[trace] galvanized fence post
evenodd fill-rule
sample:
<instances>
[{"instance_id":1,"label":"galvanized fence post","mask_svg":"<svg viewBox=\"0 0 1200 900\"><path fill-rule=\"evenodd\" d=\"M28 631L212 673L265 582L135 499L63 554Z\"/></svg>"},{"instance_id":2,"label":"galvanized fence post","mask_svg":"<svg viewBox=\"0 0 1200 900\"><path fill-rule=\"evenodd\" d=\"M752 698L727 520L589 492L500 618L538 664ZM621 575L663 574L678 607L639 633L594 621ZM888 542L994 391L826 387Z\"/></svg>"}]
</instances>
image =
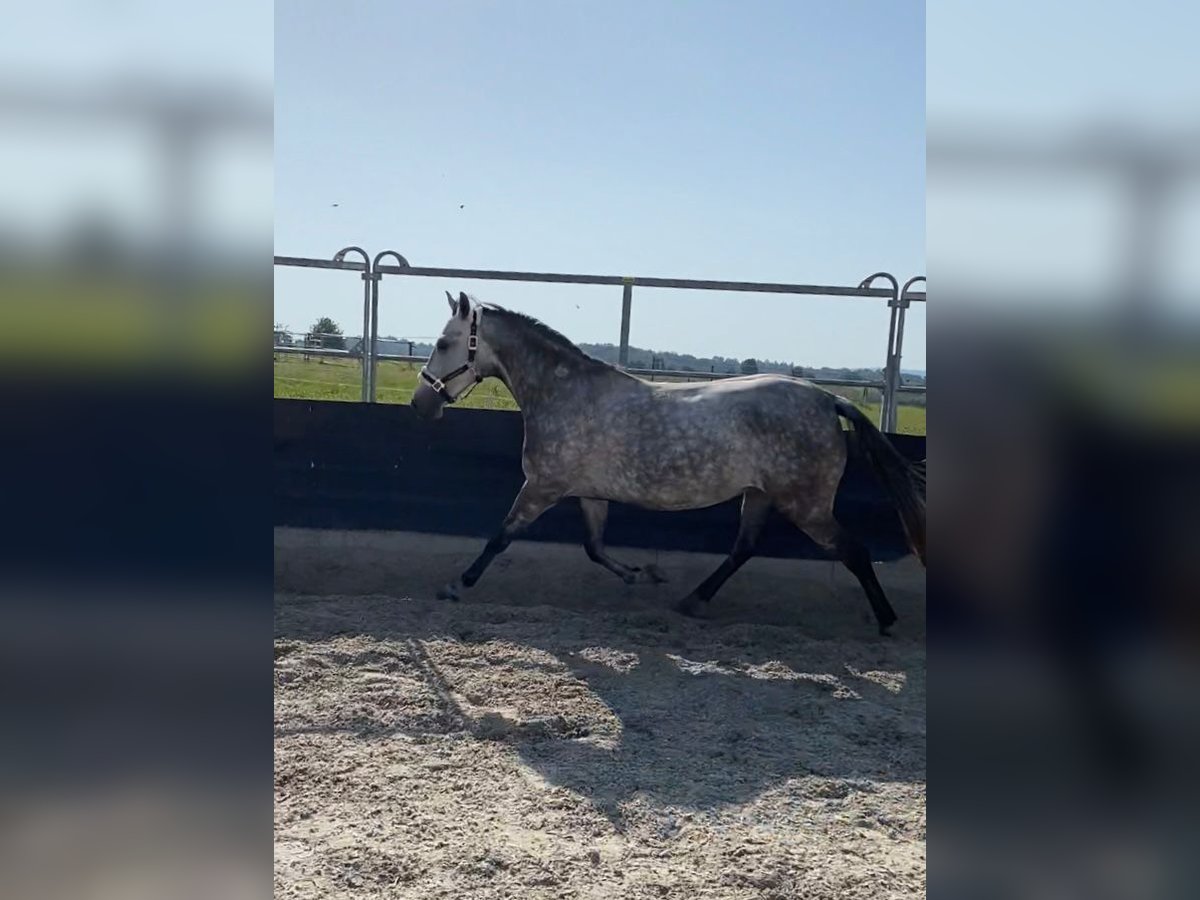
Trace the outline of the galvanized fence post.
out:
<instances>
[{"instance_id":1,"label":"galvanized fence post","mask_svg":"<svg viewBox=\"0 0 1200 900\"><path fill-rule=\"evenodd\" d=\"M350 246L339 251L333 256L334 262L342 263L347 253L355 252L362 256L365 268L361 276L364 283L363 318L363 336L360 348L362 356L362 375L361 398L362 402L367 402L369 394L369 380L370 372L367 354L367 342L370 323L371 281L372 266L370 258L364 249L356 246Z\"/></svg>"},{"instance_id":2,"label":"galvanized fence post","mask_svg":"<svg viewBox=\"0 0 1200 900\"><path fill-rule=\"evenodd\" d=\"M628 368L629 358L629 340L631 313L632 293L634 278L624 278L619 351L619 364L621 368Z\"/></svg>"},{"instance_id":3,"label":"galvanized fence post","mask_svg":"<svg viewBox=\"0 0 1200 900\"><path fill-rule=\"evenodd\" d=\"M894 276L886 272L878 272L863 280L859 286L862 290L868 288L875 279L883 278L889 281L892 287L892 296L888 303L891 312L889 329L887 354L885 363L879 425L880 431L887 431L892 407L894 403L894 386L892 378L893 358L893 347L897 326L899 291L899 285Z\"/></svg>"},{"instance_id":4,"label":"galvanized fence post","mask_svg":"<svg viewBox=\"0 0 1200 900\"><path fill-rule=\"evenodd\" d=\"M378 320L379 286L382 276L380 269L380 261L387 256L394 257L398 267L403 268L409 267L407 260L395 251L387 250L378 253L373 260L372 269L372 294L370 306L370 355L367 402L376 403L378 359Z\"/></svg>"},{"instance_id":5,"label":"galvanized fence post","mask_svg":"<svg viewBox=\"0 0 1200 900\"><path fill-rule=\"evenodd\" d=\"M378 351L377 342L378 318L378 297L381 274L376 271L372 271L370 276L371 282L371 296L370 305L369 338L364 341L364 349L367 368L367 394L364 402L372 403L376 402L376 377L377 373L376 360Z\"/></svg>"},{"instance_id":6,"label":"galvanized fence post","mask_svg":"<svg viewBox=\"0 0 1200 900\"><path fill-rule=\"evenodd\" d=\"M887 430L895 432L897 423L900 387L902 379L901 371L903 338L906 312L911 303L908 296L911 287L918 282L926 282L926 276L914 276L905 282L900 292L899 299L899 313L895 339L892 394L893 402L890 410L888 426Z\"/></svg>"}]
</instances>

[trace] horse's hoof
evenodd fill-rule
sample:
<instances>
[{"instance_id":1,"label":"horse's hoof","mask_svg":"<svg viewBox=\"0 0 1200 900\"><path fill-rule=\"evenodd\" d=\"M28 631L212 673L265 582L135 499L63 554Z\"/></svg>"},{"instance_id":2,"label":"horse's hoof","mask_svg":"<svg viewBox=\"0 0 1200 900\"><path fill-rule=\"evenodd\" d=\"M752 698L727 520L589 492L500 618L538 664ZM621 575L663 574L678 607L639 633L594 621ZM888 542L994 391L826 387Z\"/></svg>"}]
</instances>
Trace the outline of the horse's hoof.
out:
<instances>
[{"instance_id":1,"label":"horse's hoof","mask_svg":"<svg viewBox=\"0 0 1200 900\"><path fill-rule=\"evenodd\" d=\"M893 624L883 625L881 624L879 627L879 632L880 636L885 637L892 637L890 630Z\"/></svg>"},{"instance_id":2,"label":"horse's hoof","mask_svg":"<svg viewBox=\"0 0 1200 900\"><path fill-rule=\"evenodd\" d=\"M453 584L449 584L438 590L436 595L438 600L449 601L459 601L460 597L458 592Z\"/></svg>"},{"instance_id":3,"label":"horse's hoof","mask_svg":"<svg viewBox=\"0 0 1200 900\"><path fill-rule=\"evenodd\" d=\"M632 568L629 573L624 576L623 580L627 585L642 584L654 584L665 583L668 579L653 563L645 566Z\"/></svg>"},{"instance_id":4,"label":"horse's hoof","mask_svg":"<svg viewBox=\"0 0 1200 900\"><path fill-rule=\"evenodd\" d=\"M669 581L666 575L654 564L648 564L640 568L641 572L650 583L661 584Z\"/></svg>"},{"instance_id":5,"label":"horse's hoof","mask_svg":"<svg viewBox=\"0 0 1200 900\"><path fill-rule=\"evenodd\" d=\"M699 603L698 599L692 596L688 596L678 602L675 606L675 610L682 615L692 618L698 618L698 609Z\"/></svg>"}]
</instances>

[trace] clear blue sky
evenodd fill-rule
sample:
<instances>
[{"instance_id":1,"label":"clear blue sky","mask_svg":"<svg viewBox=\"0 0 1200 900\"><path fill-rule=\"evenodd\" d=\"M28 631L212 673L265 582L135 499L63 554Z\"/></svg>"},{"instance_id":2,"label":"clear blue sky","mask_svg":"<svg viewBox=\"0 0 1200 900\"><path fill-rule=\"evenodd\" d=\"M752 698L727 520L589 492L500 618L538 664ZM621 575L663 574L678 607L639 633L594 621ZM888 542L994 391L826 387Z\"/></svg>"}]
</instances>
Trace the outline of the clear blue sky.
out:
<instances>
[{"instance_id":1,"label":"clear blue sky","mask_svg":"<svg viewBox=\"0 0 1200 900\"><path fill-rule=\"evenodd\" d=\"M881 268L901 278L924 273L925 21L921 2L551 2L287 2L275 6L275 252L325 258L344 245L396 249L417 265L849 284ZM836 366L882 366L888 314L882 302L635 290L631 342L641 347ZM385 278L379 328L384 335L427 336L439 332L447 314L442 289L461 290L534 314L578 341L617 341L621 289ZM360 282L352 275L276 268L276 319L298 330L329 314L349 333L361 332ZM905 338L905 368L925 368L924 311L916 310Z\"/></svg>"}]
</instances>

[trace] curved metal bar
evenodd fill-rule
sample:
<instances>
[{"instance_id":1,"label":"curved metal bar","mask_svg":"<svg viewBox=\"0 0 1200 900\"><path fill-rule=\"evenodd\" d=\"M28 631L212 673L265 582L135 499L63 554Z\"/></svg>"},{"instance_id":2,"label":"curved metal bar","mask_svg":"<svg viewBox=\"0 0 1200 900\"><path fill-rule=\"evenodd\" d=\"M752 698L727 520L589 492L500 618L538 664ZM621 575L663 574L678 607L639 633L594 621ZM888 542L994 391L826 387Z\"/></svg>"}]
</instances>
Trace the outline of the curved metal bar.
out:
<instances>
[{"instance_id":1,"label":"curved metal bar","mask_svg":"<svg viewBox=\"0 0 1200 900\"><path fill-rule=\"evenodd\" d=\"M410 265L404 257L395 251L389 250L379 252L374 258L373 265L373 271L379 271L381 267L380 262L384 257L391 256L396 258L398 268L410 268Z\"/></svg>"},{"instance_id":2,"label":"curved metal bar","mask_svg":"<svg viewBox=\"0 0 1200 900\"><path fill-rule=\"evenodd\" d=\"M385 250L376 254L370 266L370 280L369 319L365 318L363 347L366 384L364 393L366 402L374 403L376 399L378 356L378 322L379 286L382 276L380 269L382 259L389 256L395 258L398 268L408 268L409 264L406 259L395 251Z\"/></svg>"},{"instance_id":3,"label":"curved metal bar","mask_svg":"<svg viewBox=\"0 0 1200 900\"><path fill-rule=\"evenodd\" d=\"M899 312L894 343L894 360L891 385L891 390L893 401L890 411L889 428L894 431L898 413L897 408L897 396L900 390L902 378L901 374L902 350L906 313L909 304L908 296L911 286L918 282L927 282L926 276L914 276L906 281L900 291L899 304Z\"/></svg>"},{"instance_id":4,"label":"curved metal bar","mask_svg":"<svg viewBox=\"0 0 1200 900\"><path fill-rule=\"evenodd\" d=\"M893 381L894 355L893 347L897 329L899 307L900 287L896 278L889 272L877 272L864 279L859 285L860 289L867 289L875 279L883 278L890 282L892 289L892 296L888 304L891 310L886 360L884 370L884 388L882 392L879 426L881 430L885 431L892 427L895 394Z\"/></svg>"},{"instance_id":5,"label":"curved metal bar","mask_svg":"<svg viewBox=\"0 0 1200 900\"><path fill-rule=\"evenodd\" d=\"M344 261L347 253L356 252L361 255L364 265L369 272L372 268L370 258L366 251L359 247L355 246L349 246L337 252L333 257L333 261L339 263Z\"/></svg>"},{"instance_id":6,"label":"curved metal bar","mask_svg":"<svg viewBox=\"0 0 1200 900\"><path fill-rule=\"evenodd\" d=\"M926 276L914 276L907 280L900 291L900 296L902 300L908 296L911 286L918 282L927 282Z\"/></svg>"},{"instance_id":7,"label":"curved metal bar","mask_svg":"<svg viewBox=\"0 0 1200 900\"><path fill-rule=\"evenodd\" d=\"M371 378L371 368L369 356L371 350L370 337L370 313L373 276L373 267L369 255L361 247L349 246L337 252L333 258L335 262L342 263L348 253L358 253L363 258L364 270L361 276L364 282L363 321L361 348L362 379L361 398L362 402L369 402L373 392L370 382Z\"/></svg>"},{"instance_id":8,"label":"curved metal bar","mask_svg":"<svg viewBox=\"0 0 1200 900\"><path fill-rule=\"evenodd\" d=\"M890 273L881 271L873 274L862 280L859 285L859 290L864 290L870 288L872 282L877 279L883 278L889 281L892 286L894 297L899 297L899 285L896 278Z\"/></svg>"}]
</instances>

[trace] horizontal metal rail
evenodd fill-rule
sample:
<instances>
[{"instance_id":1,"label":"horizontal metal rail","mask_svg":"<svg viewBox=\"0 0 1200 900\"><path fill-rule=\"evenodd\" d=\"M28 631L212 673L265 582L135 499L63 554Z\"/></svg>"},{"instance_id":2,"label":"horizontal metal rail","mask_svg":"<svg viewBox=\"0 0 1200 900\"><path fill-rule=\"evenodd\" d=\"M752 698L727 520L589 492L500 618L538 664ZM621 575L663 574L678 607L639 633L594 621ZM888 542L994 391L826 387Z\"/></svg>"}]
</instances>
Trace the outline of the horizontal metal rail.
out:
<instances>
[{"instance_id":1,"label":"horizontal metal rail","mask_svg":"<svg viewBox=\"0 0 1200 900\"><path fill-rule=\"evenodd\" d=\"M668 377L710 381L739 377L741 373L725 373L637 368L630 368L622 370L639 377ZM305 349L299 347L282 345L273 347L276 353L359 359L361 354L355 351L311 348ZM814 377L801 379L817 385L884 390L886 382ZM414 364L423 364L427 361L426 357L380 353L373 357L379 361L390 361ZM926 385L910 385L899 385L897 391L915 393L926 393ZM761 373L766 374L784 374L780 373Z\"/></svg>"},{"instance_id":2,"label":"horizontal metal rail","mask_svg":"<svg viewBox=\"0 0 1200 900\"><path fill-rule=\"evenodd\" d=\"M893 298L893 292L883 288L866 288L825 285L686 279L639 276L608 276L594 275L421 267L379 266L375 271L387 275L401 275L415 277L435 277L540 283L558 283L666 288L739 292L775 293L862 298ZM916 302L925 302L925 292L911 292L907 298Z\"/></svg>"},{"instance_id":3,"label":"horizontal metal rail","mask_svg":"<svg viewBox=\"0 0 1200 900\"><path fill-rule=\"evenodd\" d=\"M366 263L355 261L338 261L327 259L318 259L302 257L273 256L273 264L279 266L347 270L362 272L367 270Z\"/></svg>"},{"instance_id":4,"label":"horizontal metal rail","mask_svg":"<svg viewBox=\"0 0 1200 900\"><path fill-rule=\"evenodd\" d=\"M359 354L344 350L329 348L307 348L285 345L281 346L277 345L273 348L275 353L327 357L349 358L358 359Z\"/></svg>"}]
</instances>

